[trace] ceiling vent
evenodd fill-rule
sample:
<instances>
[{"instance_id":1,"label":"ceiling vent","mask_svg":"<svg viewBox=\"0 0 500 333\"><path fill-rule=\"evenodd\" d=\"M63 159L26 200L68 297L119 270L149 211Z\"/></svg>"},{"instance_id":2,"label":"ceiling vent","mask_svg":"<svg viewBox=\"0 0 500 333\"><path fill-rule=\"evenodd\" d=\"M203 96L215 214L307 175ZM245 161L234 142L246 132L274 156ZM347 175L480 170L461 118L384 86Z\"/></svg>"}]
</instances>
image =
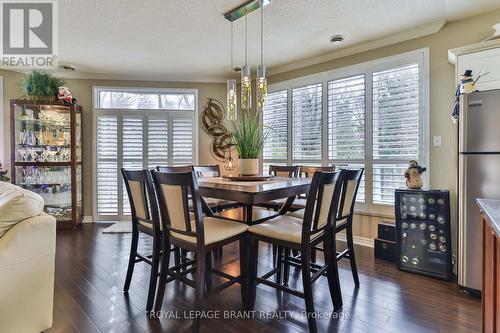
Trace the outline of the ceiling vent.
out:
<instances>
[{"instance_id":1,"label":"ceiling vent","mask_svg":"<svg viewBox=\"0 0 500 333\"><path fill-rule=\"evenodd\" d=\"M339 34L337 35L333 35L330 39L330 43L334 45L337 45L343 42L344 40L344 36Z\"/></svg>"}]
</instances>

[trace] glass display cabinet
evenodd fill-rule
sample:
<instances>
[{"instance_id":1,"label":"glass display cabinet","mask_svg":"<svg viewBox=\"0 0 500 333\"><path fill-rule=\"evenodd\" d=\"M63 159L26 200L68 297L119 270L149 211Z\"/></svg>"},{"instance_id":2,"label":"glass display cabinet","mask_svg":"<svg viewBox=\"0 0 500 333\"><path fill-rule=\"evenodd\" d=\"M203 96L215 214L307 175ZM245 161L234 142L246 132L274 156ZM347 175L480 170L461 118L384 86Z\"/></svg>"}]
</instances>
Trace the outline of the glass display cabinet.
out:
<instances>
[{"instance_id":1,"label":"glass display cabinet","mask_svg":"<svg viewBox=\"0 0 500 333\"><path fill-rule=\"evenodd\" d=\"M398 262L398 268L416 273L451 281L452 277L452 257L450 211L450 199L449 192L445 190L419 190L397 189L395 193L396 236L396 251Z\"/></svg>"},{"instance_id":2,"label":"glass display cabinet","mask_svg":"<svg viewBox=\"0 0 500 333\"><path fill-rule=\"evenodd\" d=\"M83 216L82 183L82 165L81 161L82 153L81 134L82 108L78 105L50 104L36 105L25 100L11 100L11 177L13 183L36 193L43 197L45 204L44 211L55 217L58 223L58 227L68 227L75 228L82 222Z\"/></svg>"}]
</instances>

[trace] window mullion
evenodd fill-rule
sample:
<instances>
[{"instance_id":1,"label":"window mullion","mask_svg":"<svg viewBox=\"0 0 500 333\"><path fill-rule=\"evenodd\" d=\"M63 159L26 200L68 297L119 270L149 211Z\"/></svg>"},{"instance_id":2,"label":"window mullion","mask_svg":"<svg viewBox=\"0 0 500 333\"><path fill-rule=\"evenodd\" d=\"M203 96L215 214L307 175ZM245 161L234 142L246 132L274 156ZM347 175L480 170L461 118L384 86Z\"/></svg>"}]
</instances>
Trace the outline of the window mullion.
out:
<instances>
[{"instance_id":1,"label":"window mullion","mask_svg":"<svg viewBox=\"0 0 500 333\"><path fill-rule=\"evenodd\" d=\"M173 164L173 120L172 113L168 111L168 121L167 125L168 131L167 135L168 139L168 148L167 146L168 152L168 159L167 157L168 162L168 166L172 166Z\"/></svg>"},{"instance_id":2,"label":"window mullion","mask_svg":"<svg viewBox=\"0 0 500 333\"><path fill-rule=\"evenodd\" d=\"M365 199L366 203L370 208L373 204L373 71L366 71L365 74L365 193Z\"/></svg>"},{"instance_id":3,"label":"window mullion","mask_svg":"<svg viewBox=\"0 0 500 333\"><path fill-rule=\"evenodd\" d=\"M293 121L292 116L292 89L287 89L287 165L292 165L292 134L293 132L292 127Z\"/></svg>"},{"instance_id":4,"label":"window mullion","mask_svg":"<svg viewBox=\"0 0 500 333\"><path fill-rule=\"evenodd\" d=\"M118 146L117 153L117 188L118 210L118 220L122 220L124 215L123 214L124 209L123 208L123 179L121 171L123 167L123 113L120 112L117 116L117 143L118 141L117 148Z\"/></svg>"},{"instance_id":5,"label":"window mullion","mask_svg":"<svg viewBox=\"0 0 500 333\"><path fill-rule=\"evenodd\" d=\"M327 166L328 164L329 153L328 140L329 139L328 135L328 125L329 127L328 120L328 83L326 79L322 83L322 122L323 120L322 129L322 158L321 162L322 166Z\"/></svg>"},{"instance_id":6,"label":"window mullion","mask_svg":"<svg viewBox=\"0 0 500 333\"><path fill-rule=\"evenodd\" d=\"M142 116L143 122L143 169L148 169L149 167L149 142L148 131L149 123L148 125L149 120L148 116L145 111Z\"/></svg>"}]
</instances>

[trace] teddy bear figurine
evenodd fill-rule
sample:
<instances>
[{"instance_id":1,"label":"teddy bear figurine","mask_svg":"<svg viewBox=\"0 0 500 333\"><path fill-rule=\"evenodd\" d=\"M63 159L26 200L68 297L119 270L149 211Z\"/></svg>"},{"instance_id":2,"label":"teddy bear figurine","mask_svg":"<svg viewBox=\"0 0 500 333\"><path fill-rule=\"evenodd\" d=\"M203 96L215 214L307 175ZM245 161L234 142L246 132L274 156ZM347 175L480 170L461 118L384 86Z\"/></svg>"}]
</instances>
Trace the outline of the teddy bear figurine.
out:
<instances>
[{"instance_id":1,"label":"teddy bear figurine","mask_svg":"<svg viewBox=\"0 0 500 333\"><path fill-rule=\"evenodd\" d=\"M72 97L72 94L68 87L60 86L62 87L58 87L58 96L57 94L58 101L68 105L75 104L77 103L76 99Z\"/></svg>"},{"instance_id":2,"label":"teddy bear figurine","mask_svg":"<svg viewBox=\"0 0 500 333\"><path fill-rule=\"evenodd\" d=\"M409 160L409 165L404 174L404 175L406 179L406 184L409 190L410 189L421 189L423 186L423 182L421 176L422 173L426 171L426 167L423 167L419 165L417 161L413 160L411 160L410 162Z\"/></svg>"}]
</instances>

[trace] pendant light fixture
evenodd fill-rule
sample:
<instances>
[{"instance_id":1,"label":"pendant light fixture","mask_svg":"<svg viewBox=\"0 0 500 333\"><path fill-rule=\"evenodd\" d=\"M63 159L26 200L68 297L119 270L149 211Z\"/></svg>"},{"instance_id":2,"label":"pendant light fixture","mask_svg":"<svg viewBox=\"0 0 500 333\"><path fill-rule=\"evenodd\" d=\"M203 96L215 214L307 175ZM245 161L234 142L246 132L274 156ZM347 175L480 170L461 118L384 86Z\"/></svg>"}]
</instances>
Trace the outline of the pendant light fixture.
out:
<instances>
[{"instance_id":1,"label":"pendant light fixture","mask_svg":"<svg viewBox=\"0 0 500 333\"><path fill-rule=\"evenodd\" d=\"M228 120L233 121L237 119L237 89L236 80L232 79L227 80L227 106L226 111ZM233 69L233 24L231 21L231 50L230 55L231 61L231 72Z\"/></svg>"},{"instance_id":2,"label":"pendant light fixture","mask_svg":"<svg viewBox=\"0 0 500 333\"><path fill-rule=\"evenodd\" d=\"M252 89L251 68L248 63L248 14L260 8L260 64L257 68L256 85L256 107L257 111L261 111L266 103L268 86L267 88L266 68L263 61L263 27L264 23L263 12L263 8L271 3L271 0L250 0L244 4L223 14L225 18L231 22L231 69L233 69L233 30L232 23L240 18L245 17L245 44L244 48L245 56L244 66L241 67L241 95L240 108L243 110L250 110L252 107ZM237 119L237 109L236 84L236 80L227 80L227 119L232 120Z\"/></svg>"},{"instance_id":3,"label":"pendant light fixture","mask_svg":"<svg viewBox=\"0 0 500 333\"><path fill-rule=\"evenodd\" d=\"M251 70L248 64L248 15L245 15L245 64L241 70L241 108L245 110L251 109L251 99L252 95L251 78ZM245 9L245 14L247 14L246 11Z\"/></svg>"},{"instance_id":4,"label":"pendant light fixture","mask_svg":"<svg viewBox=\"0 0 500 333\"><path fill-rule=\"evenodd\" d=\"M264 107L267 97L267 86L266 69L263 63L263 22L264 20L263 15L263 11L264 5L263 0L260 0L260 21L261 25L260 30L260 64L257 68L256 85L256 105L257 111L262 111Z\"/></svg>"}]
</instances>

